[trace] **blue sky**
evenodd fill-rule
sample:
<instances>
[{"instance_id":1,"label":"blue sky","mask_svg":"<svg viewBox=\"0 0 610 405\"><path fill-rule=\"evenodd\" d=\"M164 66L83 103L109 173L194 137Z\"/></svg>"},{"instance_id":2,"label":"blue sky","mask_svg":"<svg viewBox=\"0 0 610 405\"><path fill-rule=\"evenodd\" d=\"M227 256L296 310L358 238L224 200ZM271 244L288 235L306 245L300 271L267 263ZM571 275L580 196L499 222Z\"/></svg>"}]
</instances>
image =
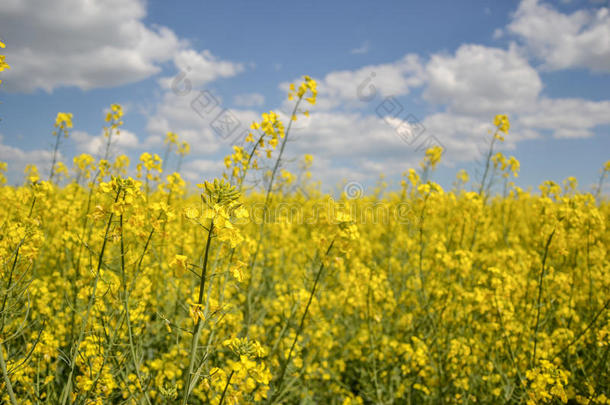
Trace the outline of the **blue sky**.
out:
<instances>
[{"instance_id":1,"label":"blue sky","mask_svg":"<svg viewBox=\"0 0 610 405\"><path fill-rule=\"evenodd\" d=\"M285 87L306 73L319 81L319 102L311 111L311 119L298 121L287 149L286 169L306 152L315 156L313 175L328 189L343 181L360 183L370 192L380 173L395 187L402 173L422 159L423 151L404 140L405 129L415 133L414 118L426 129L419 139L438 141L445 149L443 161L434 178L448 188L461 167L474 174L489 136L487 132L495 114L508 114L513 126L501 152L519 158L522 172L515 183L525 188L549 179L559 182L573 174L585 191L598 179L599 169L610 156L610 21L607 2L580 0L565 2L522 1L414 2L393 1L231 2L107 0L86 3L78 0L33 1L1 0L0 34L11 69L1 73L0 100L0 160L8 162L10 182L21 182L24 164L33 163L48 171L53 141L52 126L57 111L74 113L74 130L62 146L62 158L67 161L80 152L98 153L104 110L112 103L121 103L126 109L124 131L113 151L130 155L134 167L142 151L163 152L162 136L170 129L192 144L192 152L181 170L187 179L196 183L222 173L222 158L230 151L231 141L216 135L209 125L217 113L228 108L244 129L265 110L289 111ZM190 106L202 90L214 95L220 105L203 119ZM193 90L182 96L172 90L172 82L181 71ZM358 96L358 88L368 77L376 95L368 102ZM389 117L377 114L384 101L402 112Z\"/></svg>"}]
</instances>

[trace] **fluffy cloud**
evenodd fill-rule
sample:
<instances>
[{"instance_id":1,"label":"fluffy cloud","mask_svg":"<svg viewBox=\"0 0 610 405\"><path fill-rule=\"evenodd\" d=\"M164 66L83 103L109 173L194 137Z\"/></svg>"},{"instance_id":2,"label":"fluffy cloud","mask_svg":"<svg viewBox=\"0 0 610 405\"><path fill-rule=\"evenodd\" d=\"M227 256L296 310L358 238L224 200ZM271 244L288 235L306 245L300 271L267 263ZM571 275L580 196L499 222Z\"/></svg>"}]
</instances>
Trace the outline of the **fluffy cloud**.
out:
<instances>
[{"instance_id":1,"label":"fluffy cloud","mask_svg":"<svg viewBox=\"0 0 610 405\"><path fill-rule=\"evenodd\" d=\"M257 118L257 114L247 110L228 110L219 96L205 89L205 85L215 80L236 75L245 70L242 64L221 60L208 51L198 52L186 50L176 53L173 60L178 75L159 79L159 84L163 92L153 112L148 115L147 125L148 137L145 142L150 145L161 145L166 133L170 131L177 133L181 139L190 143L193 153L210 155L218 151L221 145L229 142L248 128L251 122ZM241 95L239 100L247 104L260 103L262 94Z\"/></svg>"},{"instance_id":2,"label":"fluffy cloud","mask_svg":"<svg viewBox=\"0 0 610 405\"><path fill-rule=\"evenodd\" d=\"M406 136L411 127L409 123L395 118L386 119L373 115L354 112L312 112L310 125L291 132L284 164L289 165L306 154L311 154L316 158L312 170L315 178L323 180L326 185L339 183L343 178L349 181L367 182L374 180L381 172L392 175L398 174L415 165L420 158L422 151L418 148L425 137L420 138L415 142Z\"/></svg>"},{"instance_id":3,"label":"fluffy cloud","mask_svg":"<svg viewBox=\"0 0 610 405\"><path fill-rule=\"evenodd\" d=\"M507 111L516 112L528 107L535 102L542 88L542 82L536 70L512 47L507 50L479 45L466 44L459 47L454 55L436 54L431 57L425 68L426 87L424 93L424 98L433 104L446 105L451 112L472 115L489 115Z\"/></svg>"},{"instance_id":4,"label":"fluffy cloud","mask_svg":"<svg viewBox=\"0 0 610 405\"><path fill-rule=\"evenodd\" d=\"M19 183L23 178L23 170L27 164L35 164L39 169L42 178L48 175L48 171L51 165L53 154L51 150L38 149L26 151L19 148L7 145L4 144L4 137L0 134L0 161L8 162L8 178ZM58 160L63 160L61 154L58 155Z\"/></svg>"},{"instance_id":5,"label":"fluffy cloud","mask_svg":"<svg viewBox=\"0 0 610 405\"><path fill-rule=\"evenodd\" d=\"M293 125L286 165L308 152L315 156L314 175L329 184L345 179L352 181L371 181L380 173L396 174L416 165L422 156L422 140L440 141L446 150L445 165L479 158L494 114L507 113L513 126L504 147L513 149L517 142L550 134L559 138L593 136L596 126L610 124L610 101L593 101L575 98L554 100L543 95L543 83L537 69L527 58L532 55L540 59L546 69L584 68L605 72L610 71L610 22L607 8L563 14L547 4L531 0L523 0L503 32L516 36L524 46L513 45L501 48L466 43L452 52L435 53L427 57L410 53L393 62L331 72L318 79L319 97L310 119L300 118ZM172 61L177 75L158 79L161 92L157 103L148 115L147 138L138 140L135 134L125 131L117 140L117 147L123 151L162 146L166 132L172 131L191 144L196 159L187 160L183 167L185 178L195 181L220 174L223 167L221 157L230 150L229 146L260 114L252 110L265 104L264 96L256 93L236 95L233 101L238 108L229 110L220 96L202 90L215 80L234 76L245 70L243 64L222 60L208 51L193 51L168 28L146 26L142 21L145 15L145 2L137 0L105 0L94 3L69 0L46 2L6 0L0 17L9 61L14 68L7 71L3 85L12 90L29 91L40 88L50 91L60 86L77 86L83 89L124 84L146 78L159 72L161 63ZM409 133L420 131L404 121L405 115L385 119L375 114L375 109L383 99L391 96L404 101L407 96L425 100L421 121L427 132L416 142L410 142ZM18 162L50 162L50 152L36 150L29 153L0 144L0 159ZM104 142L101 136L75 131L71 134L79 151L97 153ZM286 122L294 103L286 102L277 107ZM215 126L223 113L232 128ZM286 93L288 82L279 87Z\"/></svg>"},{"instance_id":6,"label":"fluffy cloud","mask_svg":"<svg viewBox=\"0 0 610 405\"><path fill-rule=\"evenodd\" d=\"M399 96L408 94L412 88L419 86L423 83L422 68L419 56L408 53L405 57L395 62L377 65L368 65L356 70L345 70L329 72L325 77L317 79L319 92L316 109L329 109L341 107L353 107L358 108L376 96ZM279 87L284 91L288 91L288 83L282 83ZM303 79L299 78L293 82L298 83Z\"/></svg>"},{"instance_id":7,"label":"fluffy cloud","mask_svg":"<svg viewBox=\"0 0 610 405\"><path fill-rule=\"evenodd\" d=\"M248 130L251 123L260 118L259 114L250 110L227 109L221 98L209 91L203 90L193 90L182 94L170 92L164 93L153 114L148 116L147 129L149 134L148 143L154 145L160 145L166 133L170 131L177 133L181 140L188 141L194 154L203 154L209 156L215 153L223 146L229 145L240 135L245 138L244 132Z\"/></svg>"},{"instance_id":8,"label":"fluffy cloud","mask_svg":"<svg viewBox=\"0 0 610 405\"><path fill-rule=\"evenodd\" d=\"M225 61L220 60L207 50L201 52L197 52L189 49L177 52L173 57L173 61L178 73L175 77L166 77L159 80L161 87L167 90L171 90L175 93L182 93L202 86L219 78L226 77L231 77L245 70L242 64Z\"/></svg>"},{"instance_id":9,"label":"fluffy cloud","mask_svg":"<svg viewBox=\"0 0 610 405\"><path fill-rule=\"evenodd\" d=\"M282 166L292 170L305 153L316 156L312 170L315 179L321 179L326 186L339 183L342 179L366 183L374 180L382 172L389 174L398 174L415 165L421 158L422 151L420 145L425 137L420 138L415 142L406 142L405 137L410 127L409 123L393 118L384 119L377 116L359 113L319 112L312 112L309 125L301 127L293 127L289 136L289 145L283 158ZM222 139L217 134L210 132L205 120L197 115L190 117L183 115L184 111L192 113L188 105L183 105L184 110L171 111L165 110L164 115L173 125L183 128L177 132L181 137L190 140L196 155L211 156L187 161L183 167L184 178L194 182L200 182L202 178L209 178L219 176L224 168L221 156L229 152L232 139ZM231 110L244 124L259 119L259 115L253 111L243 110ZM270 166L276 157L277 153L270 159L261 159L259 163L264 167ZM401 126L401 132L396 130Z\"/></svg>"},{"instance_id":10,"label":"fluffy cloud","mask_svg":"<svg viewBox=\"0 0 610 405\"><path fill-rule=\"evenodd\" d=\"M415 166L422 156L425 145L439 143L445 148L444 164L451 165L477 160L486 147L494 115L504 113L510 116L512 127L504 148L513 150L518 142L550 134L556 137L575 137L592 136L594 127L610 123L610 102L579 99L553 99L542 96L543 83L538 73L515 45L505 49L465 43L452 53L433 54L426 60L410 54L393 63L365 67L352 71L331 72L319 80L319 103L312 109L311 118L300 118L293 124L290 147L284 163L288 165L307 152L317 157L312 172L327 185L343 180L370 182L380 173L395 175ZM203 120L189 108L188 97L181 101L171 94L150 124L161 118L167 125L163 129L180 125L202 153L221 152L223 144L207 127L201 127ZM401 103L414 87L421 87L421 94L430 112L421 118L421 127L412 127L406 120L406 112L390 117L377 116L376 111L384 97L393 96ZM278 109L286 121L294 103L286 102ZM246 123L259 118L252 111L238 111ZM198 170L211 170L207 160L190 168L194 174ZM358 98L358 86L364 83L360 88L369 98ZM426 131L413 142L413 135L420 132L423 127Z\"/></svg>"},{"instance_id":11,"label":"fluffy cloud","mask_svg":"<svg viewBox=\"0 0 610 405\"><path fill-rule=\"evenodd\" d=\"M439 112L427 116L423 122L428 132L438 137L444 146L443 164L451 166L455 164L475 161L481 158L488 150L490 138L490 132L494 130L492 123L493 117L484 118L448 112ZM536 138L540 136L538 132L522 125L514 115L511 119L511 130L504 143L495 147L507 150L515 149L517 143L524 140Z\"/></svg>"},{"instance_id":12,"label":"fluffy cloud","mask_svg":"<svg viewBox=\"0 0 610 405\"><path fill-rule=\"evenodd\" d=\"M520 122L524 127L533 128L545 129L553 131L553 135L558 138L589 137L594 135L593 128L597 126L610 124L610 101L601 101L597 102L583 99L555 99L541 98L537 104L536 108L520 116Z\"/></svg>"},{"instance_id":13,"label":"fluffy cloud","mask_svg":"<svg viewBox=\"0 0 610 405\"><path fill-rule=\"evenodd\" d=\"M507 27L509 32L519 37L524 43L527 49L537 58L543 61L543 67L550 70L558 70L572 68L584 68L600 72L610 72L610 15L608 7L602 7L595 11L589 10L579 10L569 14L562 14L550 5L545 3L540 3L536 0L523 0L514 14L512 21Z\"/></svg>"},{"instance_id":14,"label":"fluffy cloud","mask_svg":"<svg viewBox=\"0 0 610 405\"><path fill-rule=\"evenodd\" d=\"M3 31L3 40L7 43L6 54L13 68L7 71L3 85L9 91L31 92L39 88L49 92L60 86L75 86L83 89L116 86L141 80L160 72L159 64L171 59L175 53L186 45L184 41L180 41L172 30L165 27L148 27L142 21L146 14L145 2L141 0L105 0L93 1L69 0L47 1L25 0L8 0L3 2L0 21Z\"/></svg>"},{"instance_id":15,"label":"fluffy cloud","mask_svg":"<svg viewBox=\"0 0 610 405\"><path fill-rule=\"evenodd\" d=\"M514 146L514 142L541 136L540 131L549 132L556 138L593 136L593 128L610 123L610 101L593 101L575 98L569 99L553 99L542 96L542 82L538 73L513 45L506 49L472 45L461 45L453 55L441 54L432 55L425 67L424 98L437 108L445 109L430 115L424 120L425 126L442 137L449 152L460 159L475 156L477 142L472 142L485 134L494 115L499 113L508 114L512 122L511 135L506 139Z\"/></svg>"},{"instance_id":16,"label":"fluffy cloud","mask_svg":"<svg viewBox=\"0 0 610 405\"><path fill-rule=\"evenodd\" d=\"M212 160L202 159L197 159L187 162L183 167L182 174L186 180L191 182L194 184L203 183L204 180L220 176L225 168L221 160L216 159Z\"/></svg>"},{"instance_id":17,"label":"fluffy cloud","mask_svg":"<svg viewBox=\"0 0 610 405\"><path fill-rule=\"evenodd\" d=\"M371 112L367 114L341 111L336 109L314 113L305 126L295 133L298 138L293 147L300 152L321 156L327 173L324 178L335 178L340 168L353 167L352 176L365 176L376 170L391 174L401 172L421 159L422 142L440 143L445 149L444 165L477 160L485 148L494 115L501 113L509 114L512 124L511 133L503 147L513 150L518 142L539 137L549 133L556 138L593 136L595 127L610 124L610 101L593 101L582 99L553 99L542 96L543 83L538 73L514 45L504 49L471 44L461 45L453 54L442 53L431 55L427 61L419 61L415 76L403 70L403 77L396 79L399 84L409 80L423 87L422 95L434 112L422 117L423 135L413 142L401 135L400 129L405 113L394 119L382 119ZM336 91L326 105L335 105L348 98L349 94ZM369 69L364 68L354 72L339 72L339 76L354 77ZM389 71L399 72L404 59L386 67ZM332 83L336 73L329 73L322 83ZM385 88L380 84L376 91L383 96ZM383 99L376 97L373 108ZM335 86L342 89L348 86Z\"/></svg>"},{"instance_id":18,"label":"fluffy cloud","mask_svg":"<svg viewBox=\"0 0 610 405\"><path fill-rule=\"evenodd\" d=\"M76 148L78 152L101 156L104 152L106 146L107 140L102 134L95 136L82 131L72 131L70 135L72 139L76 144ZM119 135L113 135L111 147L111 151L114 153L125 153L130 150L136 149L142 146L139 141L137 136L133 133L122 128Z\"/></svg>"}]
</instances>

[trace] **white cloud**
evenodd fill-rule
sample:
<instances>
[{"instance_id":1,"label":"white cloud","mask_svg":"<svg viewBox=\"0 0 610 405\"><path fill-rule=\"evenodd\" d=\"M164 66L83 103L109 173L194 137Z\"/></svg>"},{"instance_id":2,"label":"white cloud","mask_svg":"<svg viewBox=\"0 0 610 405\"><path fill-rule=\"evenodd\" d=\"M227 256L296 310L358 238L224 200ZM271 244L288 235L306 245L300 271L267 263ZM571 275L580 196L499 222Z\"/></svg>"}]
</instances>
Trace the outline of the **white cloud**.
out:
<instances>
[{"instance_id":1,"label":"white cloud","mask_svg":"<svg viewBox=\"0 0 610 405\"><path fill-rule=\"evenodd\" d=\"M39 88L49 92L60 86L76 86L84 90L100 87L116 86L144 79L160 72L159 64L172 58L175 52L187 44L179 40L173 31L165 27L148 27L142 21L146 14L145 2L141 0L103 0L95 1L67 0L47 1L25 0L3 1L0 23L3 29L3 39L7 46L5 51L12 68L6 74L3 85L7 90L29 92Z\"/></svg>"},{"instance_id":2,"label":"white cloud","mask_svg":"<svg viewBox=\"0 0 610 405\"><path fill-rule=\"evenodd\" d=\"M334 185L343 180L366 183L375 180L381 172L392 175L401 173L410 167L414 167L421 158L423 152L416 148L420 142L409 144L396 132L395 127L401 124L406 126L410 124L395 119L387 121L374 115L365 115L358 113L321 112L311 112L311 125L303 128L293 129L289 135L288 145L283 160L282 167L292 171L296 168L296 164L306 153L315 156L312 171L314 180L321 180L325 186ZM203 158L187 161L183 167L184 178L194 182L199 182L203 179L218 176L223 172L224 166L221 157L223 151L230 152L230 144L214 135L211 139L195 141L195 149L202 151L193 155L210 154L210 158ZM271 166L277 156L277 149L271 160L260 157L259 164L263 167ZM258 115L252 112L236 110L236 116L258 119ZM210 144L214 146L215 153L210 153Z\"/></svg>"},{"instance_id":3,"label":"white cloud","mask_svg":"<svg viewBox=\"0 0 610 405\"><path fill-rule=\"evenodd\" d=\"M145 143L151 146L161 146L167 132L171 131L177 133L180 139L189 143L193 153L210 155L218 151L221 146L248 128L251 122L257 118L257 114L246 110L228 110L219 96L205 89L205 85L220 78L237 75L245 69L242 64L221 60L208 51L198 52L186 50L177 53L173 60L178 74L173 77L164 77L159 80L160 87L164 90L159 101L152 112L148 113L147 126L148 136ZM244 95L240 101L261 102L261 94ZM229 131L218 124L223 117L228 117L234 121Z\"/></svg>"},{"instance_id":4,"label":"white cloud","mask_svg":"<svg viewBox=\"0 0 610 405\"><path fill-rule=\"evenodd\" d=\"M393 65L383 66L395 78L390 82L403 83L409 79L423 87L423 96L436 111L421 118L426 132L415 142L409 145L395 129L402 121L395 119L387 122L373 114L346 113L335 108L314 113L303 128L294 133L298 138L293 147L301 153L310 153L324 158L331 177L342 167L358 167L353 176L362 176L359 169L368 168L364 173L378 170L390 174L401 172L421 159L422 152L416 150L421 142L440 142L445 149L444 165L476 160L486 146L494 115L501 113L508 114L512 124L511 133L502 147L513 150L518 142L542 136L543 131L557 137L592 136L594 127L610 123L610 101L592 101L581 99L549 99L541 95L543 84L538 73L514 46L505 49L466 44L461 46L452 54L433 54L425 64L415 57L417 69L405 70ZM331 72L322 81L328 88L337 89L325 100L326 106L338 106L350 98L348 80L336 80L335 77L354 79L371 68L365 68L352 72ZM372 81L377 91L371 109L378 105L390 88ZM408 90L394 94L408 94ZM406 111L398 117L404 119Z\"/></svg>"},{"instance_id":5,"label":"white cloud","mask_svg":"<svg viewBox=\"0 0 610 405\"><path fill-rule=\"evenodd\" d=\"M224 145L229 145L235 137L247 130L252 122L259 119L260 115L254 111L234 109L227 109L221 98L208 91L194 90L184 94L175 94L167 91L153 113L148 116L147 127L149 137L146 143L160 145L163 138L168 131L176 132L181 140L187 141L191 146L193 154L203 154L209 156L215 153ZM225 118L232 120L228 127L219 124Z\"/></svg>"},{"instance_id":6,"label":"white cloud","mask_svg":"<svg viewBox=\"0 0 610 405\"><path fill-rule=\"evenodd\" d=\"M320 173L326 184L336 182L343 176L350 180L362 181L375 178L382 172L393 176L415 166L422 158L424 145L439 143L445 148L444 164L452 164L477 159L495 114L510 113L512 118L537 103L543 84L534 68L513 47L507 50L476 45L463 45L453 54L434 54L425 62L415 55L407 55L394 63L365 67L352 71L331 72L319 81L319 101L308 120L299 119L293 132L290 152L298 154L310 153L323 162ZM386 96L396 96L395 100L410 93L411 88L423 86L423 95L435 111L421 118L426 131L414 141L408 122L404 121L409 112L403 109L395 118L382 119L374 112ZM507 143L508 148L514 147L515 141L538 136L536 132L512 122L517 131ZM281 110L287 112L292 104L284 103ZM370 96L360 100L357 92L360 85L361 95ZM357 109L343 109L346 105ZM413 131L419 135L419 129Z\"/></svg>"},{"instance_id":7,"label":"white cloud","mask_svg":"<svg viewBox=\"0 0 610 405\"><path fill-rule=\"evenodd\" d=\"M554 136L558 138L590 137L594 135L593 128L597 126L610 124L610 101L601 101L597 102L583 99L557 99L541 98L534 109L520 116L520 122L524 127L552 130Z\"/></svg>"},{"instance_id":8,"label":"white cloud","mask_svg":"<svg viewBox=\"0 0 610 405\"><path fill-rule=\"evenodd\" d=\"M403 58L392 63L365 66L356 70L346 70L329 72L324 78L318 79L318 97L315 109L330 109L340 107L361 107L366 103L376 97L398 96L408 94L410 89L422 85L422 68L419 56L412 54L408 54ZM282 83L279 87L284 91L288 91L288 83ZM298 83L303 79L299 78L293 82Z\"/></svg>"},{"instance_id":9,"label":"white cloud","mask_svg":"<svg viewBox=\"0 0 610 405\"><path fill-rule=\"evenodd\" d=\"M352 71L331 72L319 80L319 98L308 119L301 117L294 123L285 162L288 166L307 152L315 156L314 178L323 180L326 185L335 184L341 180L371 182L381 173L396 175L411 167L415 167L424 154L422 144L438 142L446 149L442 164L449 165L476 160L486 147L494 115L501 113L508 114L511 120L511 131L502 148L510 150L523 140L540 137L547 133L555 137L591 136L595 127L610 122L610 102L578 99L550 99L542 96L542 81L538 73L514 45L506 49L464 44L451 54L433 54L425 62L415 55L408 55L394 63L365 67ZM195 143L195 148L205 154L218 152L224 147L223 142L209 130L208 123L189 108L192 95L181 100L175 95L169 94L150 124L161 118L166 125L158 128L182 127ZM394 118L382 119L374 111L386 96L407 96L411 89L419 86L431 112L421 118L426 131L414 142L409 137L409 124L404 121L407 111ZM210 171L211 160L204 160L190 167L191 175ZM253 111L235 111L246 125L259 118ZM285 120L288 116L295 102L284 102L279 110ZM361 94L372 97L360 99L357 90L361 84ZM280 87L287 91L285 82Z\"/></svg>"},{"instance_id":10,"label":"white cloud","mask_svg":"<svg viewBox=\"0 0 610 405\"><path fill-rule=\"evenodd\" d=\"M69 135L76 144L77 151L83 153L99 156L103 155L108 140L102 134L98 135L91 135L83 131L75 130ZM121 129L119 134L113 134L111 146L111 153L125 153L129 150L137 149L142 146L139 141L137 136L133 133L125 129Z\"/></svg>"},{"instance_id":11,"label":"white cloud","mask_svg":"<svg viewBox=\"0 0 610 405\"><path fill-rule=\"evenodd\" d=\"M47 175L51 165L53 154L51 150L38 149L27 151L20 148L4 144L4 137L0 133L0 161L7 162L8 168L7 176L8 178L18 182L23 179L23 171L26 165L30 164L34 164L38 167L40 175L44 180ZM60 152L57 157L59 161L64 160Z\"/></svg>"},{"instance_id":12,"label":"white cloud","mask_svg":"<svg viewBox=\"0 0 610 405\"><path fill-rule=\"evenodd\" d=\"M453 165L457 163L474 161L481 157L482 153L487 152L488 144L491 137L490 132L494 130L492 123L493 117L483 118L461 114L456 114L449 112L441 112L427 116L423 122L428 133L437 136L441 141L444 148L443 164ZM514 149L517 142L538 137L538 133L521 125L517 117L511 116L511 130L504 143L496 148Z\"/></svg>"},{"instance_id":13,"label":"white cloud","mask_svg":"<svg viewBox=\"0 0 610 405\"><path fill-rule=\"evenodd\" d=\"M318 101L309 119L301 118L294 124L287 159L311 152L316 158L313 171L328 184L344 179L359 181L374 179L381 172L396 174L416 165L423 153L402 138L396 127L409 125L398 118L385 120L375 115L375 109L386 96L403 97L420 87L429 112L421 121L427 130L420 140L433 135L446 147L445 164L477 159L494 114L508 113L513 127L504 147L514 148L517 142L550 133L555 137L584 137L593 135L595 126L610 124L610 101L593 101L581 99L553 99L542 96L543 83L537 70L527 61L528 52L543 60L545 69L583 67L598 71L610 71L610 22L607 8L563 14L546 4L531 0L523 0L508 27L496 29L494 39L511 33L522 41L526 48L511 45L505 49L465 43L452 53L437 53L427 57L411 54L393 62L366 66L353 70L333 71L318 79ZM193 154L201 158L186 161L183 167L186 178L193 181L222 172L223 165L219 157L237 135L242 134L260 114L249 109L264 105L265 97L259 93L239 94L232 100L239 109L227 110L222 98L201 90L215 79L233 77L246 69L243 64L223 60L206 50L197 52L167 28L146 26L143 22L146 13L145 2L138 0L102 0L96 3L73 0L59 0L55 3L5 0L0 18L9 62L13 67L6 75L3 83L9 90L30 91L40 88L50 91L61 86L77 86L83 89L119 85L147 78L159 72L161 63L172 61L178 74L158 79L162 91L158 103L148 115L146 140L124 129L115 146L121 151L162 147L166 132L172 131L191 144ZM26 151L0 144L0 155L24 165L25 161L50 162L50 151ZM79 152L99 153L105 143L103 137L75 130L71 135ZM224 110L239 124L229 138L225 139L214 131L213 123ZM351 52L356 54L369 52L368 40ZM279 107L285 119L294 104L286 102ZM288 82L279 87L286 92Z\"/></svg>"},{"instance_id":14,"label":"white cloud","mask_svg":"<svg viewBox=\"0 0 610 405\"><path fill-rule=\"evenodd\" d=\"M167 90L171 89L172 91L177 92L185 91L189 88L198 88L221 77L231 77L245 70L242 64L225 61L220 60L207 50L199 52L190 49L177 52L173 58L174 65L179 73L173 77L164 77L159 80L161 87Z\"/></svg>"},{"instance_id":15,"label":"white cloud","mask_svg":"<svg viewBox=\"0 0 610 405\"><path fill-rule=\"evenodd\" d=\"M569 14L563 14L547 3L541 3L536 0L522 0L507 29L522 40L529 52L542 61L544 69L555 70L574 68L583 68L601 72L610 72L610 15L608 7L602 7L596 10L579 10Z\"/></svg>"},{"instance_id":16,"label":"white cloud","mask_svg":"<svg viewBox=\"0 0 610 405\"><path fill-rule=\"evenodd\" d=\"M203 181L208 179L221 176L224 168L222 161L215 159L217 160L195 159L197 160L192 160L186 163L183 167L182 173L185 179L194 183L194 184L203 183Z\"/></svg>"},{"instance_id":17,"label":"white cloud","mask_svg":"<svg viewBox=\"0 0 610 405\"><path fill-rule=\"evenodd\" d=\"M426 82L423 96L437 108L445 106L445 110L426 116L424 122L426 128L439 136L447 150L449 160L466 161L476 158L495 114L508 114L511 121L511 130L506 143L507 147L514 148L516 142L541 136L543 131L557 138L593 136L595 127L610 123L610 101L593 101L582 99L555 99L543 97L541 93L543 85L538 73L513 45L506 50L478 45L462 45L451 55L440 54L432 55L425 67Z\"/></svg>"},{"instance_id":18,"label":"white cloud","mask_svg":"<svg viewBox=\"0 0 610 405\"><path fill-rule=\"evenodd\" d=\"M285 161L289 166L294 159L299 159L305 154L311 154L316 158L312 171L316 180L322 180L327 185L337 183L343 179L366 182L376 178L382 172L389 174L398 174L413 166L421 157L422 152L416 150L416 143L408 144L396 130L397 125L404 124L403 131L408 127L408 123L395 119L385 120L375 115L366 115L359 113L345 113L335 112L312 112L310 125L297 131L293 131L290 135Z\"/></svg>"},{"instance_id":19,"label":"white cloud","mask_svg":"<svg viewBox=\"0 0 610 405\"><path fill-rule=\"evenodd\" d=\"M536 70L512 47L506 50L478 45L467 44L459 47L454 55L436 54L431 57L425 68L426 84L423 98L435 104L446 105L451 112L472 115L487 115L508 112L516 112L533 105L542 88L542 82Z\"/></svg>"},{"instance_id":20,"label":"white cloud","mask_svg":"<svg viewBox=\"0 0 610 405\"><path fill-rule=\"evenodd\" d=\"M262 94L256 93L249 93L245 94L239 94L234 97L234 105L241 107L259 107L264 104L265 98Z\"/></svg>"}]
</instances>

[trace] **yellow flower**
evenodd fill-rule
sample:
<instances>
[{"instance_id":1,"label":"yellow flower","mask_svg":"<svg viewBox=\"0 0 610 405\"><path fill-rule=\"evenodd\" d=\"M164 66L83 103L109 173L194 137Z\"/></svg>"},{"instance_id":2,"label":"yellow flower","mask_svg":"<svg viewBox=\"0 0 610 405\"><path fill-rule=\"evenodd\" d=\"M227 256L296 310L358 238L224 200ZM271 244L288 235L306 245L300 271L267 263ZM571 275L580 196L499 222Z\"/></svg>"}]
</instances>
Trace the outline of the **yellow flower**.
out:
<instances>
[{"instance_id":1,"label":"yellow flower","mask_svg":"<svg viewBox=\"0 0 610 405\"><path fill-rule=\"evenodd\" d=\"M469 181L469 177L468 173L464 170L463 169L459 171L456 177L461 183L466 183Z\"/></svg>"},{"instance_id":2,"label":"yellow flower","mask_svg":"<svg viewBox=\"0 0 610 405\"><path fill-rule=\"evenodd\" d=\"M507 115L496 115L494 119L494 124L500 132L506 133L507 135L510 128L510 123L508 118Z\"/></svg>"},{"instance_id":3,"label":"yellow flower","mask_svg":"<svg viewBox=\"0 0 610 405\"><path fill-rule=\"evenodd\" d=\"M249 213L247 209L243 206L240 206L233 210L232 215L239 219L247 218L249 217Z\"/></svg>"},{"instance_id":4,"label":"yellow flower","mask_svg":"<svg viewBox=\"0 0 610 405\"><path fill-rule=\"evenodd\" d=\"M178 154L181 156L185 156L189 154L190 152L190 145L188 142L184 141L182 142L181 142L178 148Z\"/></svg>"},{"instance_id":5,"label":"yellow flower","mask_svg":"<svg viewBox=\"0 0 610 405\"><path fill-rule=\"evenodd\" d=\"M429 166L433 170L440 161L443 152L443 148L439 146L433 146L435 147L428 148L425 153L425 157L421 167L425 167Z\"/></svg>"},{"instance_id":6,"label":"yellow flower","mask_svg":"<svg viewBox=\"0 0 610 405\"><path fill-rule=\"evenodd\" d=\"M32 164L27 164L24 171L26 173L26 177L28 181L32 183L36 183L40 178L37 166Z\"/></svg>"},{"instance_id":7,"label":"yellow flower","mask_svg":"<svg viewBox=\"0 0 610 405\"><path fill-rule=\"evenodd\" d=\"M304 81L297 87L291 82L289 89L288 99L291 100L295 97L302 99L309 91L310 97L304 99L312 105L316 103L317 91L317 85L316 81L309 76L304 76ZM293 120L296 119L293 115ZM307 111L305 115L309 114Z\"/></svg>"},{"instance_id":8,"label":"yellow flower","mask_svg":"<svg viewBox=\"0 0 610 405\"><path fill-rule=\"evenodd\" d=\"M187 256L177 254L174 257L170 262L170 267L174 269L179 277L180 276L187 270L188 266L188 260Z\"/></svg>"},{"instance_id":9,"label":"yellow flower","mask_svg":"<svg viewBox=\"0 0 610 405\"><path fill-rule=\"evenodd\" d=\"M166 134L165 143L168 144L178 145L178 136L176 133L172 132L167 132Z\"/></svg>"},{"instance_id":10,"label":"yellow flower","mask_svg":"<svg viewBox=\"0 0 610 405\"><path fill-rule=\"evenodd\" d=\"M200 215L198 209L194 207L189 207L185 209L185 214L186 218L191 219L191 220L199 217Z\"/></svg>"},{"instance_id":11,"label":"yellow flower","mask_svg":"<svg viewBox=\"0 0 610 405\"><path fill-rule=\"evenodd\" d=\"M189 304L189 312L190 316L193 320L194 324L195 323L199 320L197 319L205 320L203 305L191 302Z\"/></svg>"},{"instance_id":12,"label":"yellow flower","mask_svg":"<svg viewBox=\"0 0 610 405\"><path fill-rule=\"evenodd\" d=\"M73 114L71 113L65 113L61 112L57 114L55 126L62 128L71 128L72 126L72 122Z\"/></svg>"},{"instance_id":13,"label":"yellow flower","mask_svg":"<svg viewBox=\"0 0 610 405\"><path fill-rule=\"evenodd\" d=\"M10 67L5 61L5 55L0 55L0 72L6 69L9 69ZM5 48L5 44L0 41L0 48ZM0 79L0 83L2 82Z\"/></svg>"},{"instance_id":14,"label":"yellow flower","mask_svg":"<svg viewBox=\"0 0 610 405\"><path fill-rule=\"evenodd\" d=\"M245 278L244 273L244 269L246 265L244 262L238 261L234 264L234 265L230 267L230 271L233 277L239 282L243 282Z\"/></svg>"}]
</instances>

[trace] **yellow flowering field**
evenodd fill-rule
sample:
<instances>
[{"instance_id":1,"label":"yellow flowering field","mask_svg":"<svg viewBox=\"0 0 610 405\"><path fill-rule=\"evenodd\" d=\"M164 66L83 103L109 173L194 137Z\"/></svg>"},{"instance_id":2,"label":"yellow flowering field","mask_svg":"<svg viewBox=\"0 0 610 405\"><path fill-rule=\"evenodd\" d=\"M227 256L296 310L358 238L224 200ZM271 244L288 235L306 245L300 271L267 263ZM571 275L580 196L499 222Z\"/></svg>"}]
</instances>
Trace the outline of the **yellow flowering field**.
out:
<instances>
[{"instance_id":1,"label":"yellow flowering field","mask_svg":"<svg viewBox=\"0 0 610 405\"><path fill-rule=\"evenodd\" d=\"M225 160L225 176L217 179L202 179L196 190L164 165L169 158L180 161L190 150L177 134L167 133L165 154L144 153L133 167L125 155L111 157L110 146L121 134L123 109L114 103L104 119L105 154L99 159L83 154L66 163L55 158L72 129L72 114L59 112L54 128L55 151L49 177L30 164L23 185L10 186L0 177L0 354L2 403L11 404L335 404L548 403L609 404L610 296L609 225L610 205L601 192L610 164L603 166L597 193L579 193L574 177L561 184L546 181L537 192L525 192L510 181L519 171L518 159L498 153L498 147L510 133L509 117L496 115L480 183L461 170L452 189L444 190L434 180L434 171L443 157L440 146L427 150L419 168L406 168L401 188L391 192L381 183L372 195L324 195L308 173L314 157L305 155L293 174L280 165L293 121L283 123L275 112L264 113L243 142ZM291 86L289 96L296 108L316 103L316 81L306 76L302 83ZM491 192L493 184L502 186L499 194Z\"/></svg>"}]
</instances>

